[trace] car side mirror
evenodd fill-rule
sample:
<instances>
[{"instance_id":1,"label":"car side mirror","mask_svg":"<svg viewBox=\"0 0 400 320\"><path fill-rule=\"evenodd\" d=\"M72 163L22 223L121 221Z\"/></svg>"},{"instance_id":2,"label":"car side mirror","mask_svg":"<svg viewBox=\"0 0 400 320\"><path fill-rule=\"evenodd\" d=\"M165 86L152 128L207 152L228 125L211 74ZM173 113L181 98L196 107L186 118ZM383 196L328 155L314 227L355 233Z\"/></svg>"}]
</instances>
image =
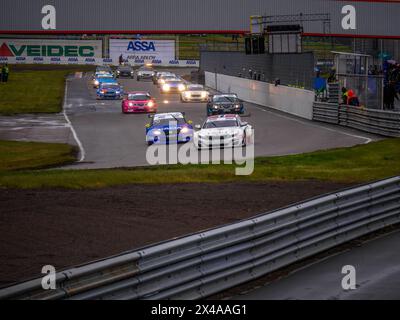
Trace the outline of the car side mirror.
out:
<instances>
[{"instance_id":1,"label":"car side mirror","mask_svg":"<svg viewBox=\"0 0 400 320\"><path fill-rule=\"evenodd\" d=\"M152 114L148 114L148 118L151 118L149 119L153 118L154 115Z\"/></svg>"},{"instance_id":2,"label":"car side mirror","mask_svg":"<svg viewBox=\"0 0 400 320\"><path fill-rule=\"evenodd\" d=\"M195 128L196 130L200 130L201 129L201 125L197 124L196 123Z\"/></svg>"},{"instance_id":3,"label":"car side mirror","mask_svg":"<svg viewBox=\"0 0 400 320\"><path fill-rule=\"evenodd\" d=\"M246 122L242 122L241 125L243 127L248 125L248 123Z\"/></svg>"}]
</instances>

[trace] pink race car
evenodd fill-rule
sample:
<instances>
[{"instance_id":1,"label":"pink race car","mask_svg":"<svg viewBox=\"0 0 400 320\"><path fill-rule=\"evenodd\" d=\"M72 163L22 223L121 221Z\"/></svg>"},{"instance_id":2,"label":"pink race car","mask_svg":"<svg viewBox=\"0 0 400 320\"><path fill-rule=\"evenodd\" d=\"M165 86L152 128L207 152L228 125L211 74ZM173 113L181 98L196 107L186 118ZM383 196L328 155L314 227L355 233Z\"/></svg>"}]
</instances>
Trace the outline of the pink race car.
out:
<instances>
[{"instance_id":1,"label":"pink race car","mask_svg":"<svg viewBox=\"0 0 400 320\"><path fill-rule=\"evenodd\" d=\"M155 101L151 96L149 92L128 92L126 96L122 102L122 113L157 113L157 105Z\"/></svg>"}]
</instances>

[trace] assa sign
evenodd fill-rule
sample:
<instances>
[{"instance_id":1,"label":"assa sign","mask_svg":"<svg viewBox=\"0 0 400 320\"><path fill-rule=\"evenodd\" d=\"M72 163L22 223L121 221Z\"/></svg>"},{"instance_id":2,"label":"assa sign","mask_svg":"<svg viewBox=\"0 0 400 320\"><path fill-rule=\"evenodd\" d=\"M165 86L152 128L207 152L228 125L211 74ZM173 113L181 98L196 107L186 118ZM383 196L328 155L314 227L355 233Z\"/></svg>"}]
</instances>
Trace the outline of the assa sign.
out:
<instances>
[{"instance_id":1,"label":"assa sign","mask_svg":"<svg viewBox=\"0 0 400 320\"><path fill-rule=\"evenodd\" d=\"M130 41L127 48L127 51L146 51L144 52L152 51L156 51L155 43L152 41Z\"/></svg>"},{"instance_id":2,"label":"assa sign","mask_svg":"<svg viewBox=\"0 0 400 320\"><path fill-rule=\"evenodd\" d=\"M150 61L155 60L166 61L175 60L175 40L144 39L117 39L111 38L109 44L110 51L110 56L114 61L118 61L122 55L123 59L134 60L141 60Z\"/></svg>"}]
</instances>

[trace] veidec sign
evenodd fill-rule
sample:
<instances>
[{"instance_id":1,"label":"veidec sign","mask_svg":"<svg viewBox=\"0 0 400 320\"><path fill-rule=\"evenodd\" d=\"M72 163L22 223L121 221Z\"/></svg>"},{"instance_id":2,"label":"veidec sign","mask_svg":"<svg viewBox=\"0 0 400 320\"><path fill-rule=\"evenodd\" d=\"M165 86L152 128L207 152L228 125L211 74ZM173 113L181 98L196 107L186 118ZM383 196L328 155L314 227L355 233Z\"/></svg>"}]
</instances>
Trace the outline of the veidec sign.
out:
<instances>
[{"instance_id":1,"label":"veidec sign","mask_svg":"<svg viewBox=\"0 0 400 320\"><path fill-rule=\"evenodd\" d=\"M13 56L23 56L34 57L38 56L59 57L95 57L94 48L91 46L69 46L45 45L42 46L38 45L31 45L15 46L10 44L8 47L11 51Z\"/></svg>"},{"instance_id":2,"label":"veidec sign","mask_svg":"<svg viewBox=\"0 0 400 320\"><path fill-rule=\"evenodd\" d=\"M47 57L74 57L78 58L81 57L86 58L101 57L102 54L101 49L102 48L101 41L80 40L76 41L68 40L51 40L25 39L0 39L0 56L15 57L40 57L38 56Z\"/></svg>"}]
</instances>

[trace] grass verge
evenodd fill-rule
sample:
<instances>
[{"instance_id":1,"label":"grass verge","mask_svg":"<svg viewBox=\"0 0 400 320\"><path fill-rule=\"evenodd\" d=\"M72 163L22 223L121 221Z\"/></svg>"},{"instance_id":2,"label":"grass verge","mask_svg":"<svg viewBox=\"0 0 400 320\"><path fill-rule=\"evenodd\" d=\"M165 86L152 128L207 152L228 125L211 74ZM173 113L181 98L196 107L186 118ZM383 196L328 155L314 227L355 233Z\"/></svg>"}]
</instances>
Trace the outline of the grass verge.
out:
<instances>
[{"instance_id":1,"label":"grass verge","mask_svg":"<svg viewBox=\"0 0 400 320\"><path fill-rule=\"evenodd\" d=\"M6 141L0 141L0 179L5 172L9 172L15 170L26 169L36 169L52 167L74 162L75 160L75 148L67 144L45 143Z\"/></svg>"},{"instance_id":2,"label":"grass verge","mask_svg":"<svg viewBox=\"0 0 400 320\"><path fill-rule=\"evenodd\" d=\"M78 189L83 188L96 188L137 183L195 183L206 182L210 183L229 182L261 182L279 180L314 180L354 183L366 182L400 174L400 139L388 139L366 145L315 152L305 154L277 157L261 157L256 159L254 173L249 176L235 176L235 165L180 165L123 169L87 170L74 170L16 171L4 170L8 164L2 164L3 171L0 171L0 187L25 188L58 187ZM23 169L23 164L11 168ZM32 163L29 163L29 168L32 168Z\"/></svg>"},{"instance_id":3,"label":"grass verge","mask_svg":"<svg viewBox=\"0 0 400 320\"><path fill-rule=\"evenodd\" d=\"M86 71L88 68L84 66L66 66L16 65L10 67L10 74L8 82L0 84L0 114L4 115L8 115L28 113L56 113L61 111L62 107L65 85L65 78L68 74L80 71Z\"/></svg>"}]
</instances>

